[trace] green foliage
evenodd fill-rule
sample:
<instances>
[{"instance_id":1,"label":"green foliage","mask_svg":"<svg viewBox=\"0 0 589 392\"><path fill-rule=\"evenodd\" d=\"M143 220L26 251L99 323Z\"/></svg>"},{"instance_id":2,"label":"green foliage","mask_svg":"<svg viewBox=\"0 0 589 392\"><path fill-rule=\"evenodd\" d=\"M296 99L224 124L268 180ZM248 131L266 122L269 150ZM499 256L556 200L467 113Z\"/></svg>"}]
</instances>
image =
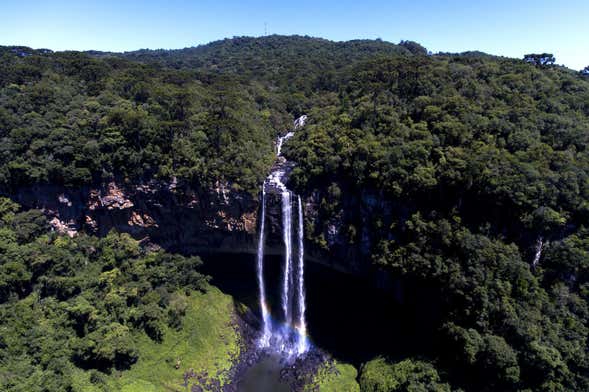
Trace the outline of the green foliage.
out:
<instances>
[{"instance_id":1,"label":"green foliage","mask_svg":"<svg viewBox=\"0 0 589 392\"><path fill-rule=\"evenodd\" d=\"M578 282L570 282L570 277L575 276L584 283L587 277L584 255L586 243L570 237L565 242L546 251L546 280L543 285L530 271L528 264L523 262L516 246L493 240L482 234L474 234L460 226L457 219L453 222L424 220L414 215L407 223L406 237L399 238L399 242L382 242L375 260L401 274L439 284L442 297L441 306L446 310L443 319L448 322L441 330L446 340L442 345L442 363L463 371L458 378L479 390L498 388L502 390L518 390L523 384L538 388L548 383L568 390L583 390L588 383L581 370L587 364L588 307L580 292L575 293ZM569 282L569 286L563 284L561 278Z\"/></svg>"},{"instance_id":2,"label":"green foliage","mask_svg":"<svg viewBox=\"0 0 589 392\"><path fill-rule=\"evenodd\" d=\"M169 179L174 176L204 186L209 186L218 180L227 180L246 190L256 189L271 165L273 157L271 141L275 135L268 109L280 114L280 102L263 97L267 94L255 83L237 77L168 70L113 58L97 59L86 54L71 52L50 54L33 51L30 55L20 56L0 46L0 140L0 189L13 190L28 184L48 183L78 186L105 181L114 177L140 181L156 178Z\"/></svg>"},{"instance_id":3,"label":"green foliage","mask_svg":"<svg viewBox=\"0 0 589 392\"><path fill-rule=\"evenodd\" d=\"M79 347L76 347L74 356L77 362L86 364L91 367L97 366L103 368L107 368L113 365L120 369L124 369L128 367L137 360L138 355L133 343L129 328L116 322L102 326L86 335L84 339L79 342Z\"/></svg>"},{"instance_id":4,"label":"green foliage","mask_svg":"<svg viewBox=\"0 0 589 392\"><path fill-rule=\"evenodd\" d=\"M231 297L222 293L216 288L211 286L204 292L192 292L189 297L178 293L176 300L180 299L184 303L186 314L182 319L182 328L178 329L173 326L164 325L163 341L159 343L144 335L139 335L135 340L137 350L140 354L137 362L128 370L105 379L108 390L128 392L157 391L161 390L172 391L189 391L192 385L199 385L205 390L213 390L212 383L215 379L222 386L231 381L229 374L241 352L241 337L235 328L236 306ZM195 377L188 378L188 388L183 386L183 375L191 369L195 370L195 375L207 375L202 382ZM84 378L89 377L85 373Z\"/></svg>"},{"instance_id":5,"label":"green foliage","mask_svg":"<svg viewBox=\"0 0 589 392\"><path fill-rule=\"evenodd\" d=\"M312 381L305 385L305 391L338 392L338 391L355 392L360 392L360 388L357 381L356 382L358 372L352 365L341 363L334 360L324 363L313 377Z\"/></svg>"},{"instance_id":6,"label":"green foliage","mask_svg":"<svg viewBox=\"0 0 589 392\"><path fill-rule=\"evenodd\" d=\"M298 114L307 109L307 105L304 101L306 96L317 90L332 90L337 88L336 80L339 70L350 64L378 55L409 55L414 45L396 45L378 40L355 40L344 42L337 42L304 36L286 36L273 35L258 38L248 37L235 37L214 42L196 47L170 51L158 50L142 50L122 54L126 58L150 64L154 63L178 69L198 69L204 72L213 71L225 74L240 75L249 80L258 80L264 84L279 87L278 94L283 95L287 111L291 113ZM103 53L102 56L109 56L114 54Z\"/></svg>"},{"instance_id":7,"label":"green foliage","mask_svg":"<svg viewBox=\"0 0 589 392\"><path fill-rule=\"evenodd\" d=\"M505 390L534 389L586 390L589 384L588 327L589 317L586 230L589 194L589 150L586 130L589 126L589 82L575 73L559 67L549 67L550 57L538 59L539 64L472 53L458 55L414 56L401 55L372 58L343 69L336 80L337 94L317 90L311 100L308 125L298 131L284 148L285 155L297 164L289 181L298 192L313 196L320 206L315 224L306 230L310 240L327 249L346 240L382 268L397 276L439 290L440 319L438 327L447 340L439 352L439 366L451 375L453 384L477 390ZM538 239L543 239L538 268L530 270ZM358 242L354 231L345 228L357 228L363 241ZM342 228L335 238L332 227Z\"/></svg>"},{"instance_id":8,"label":"green foliage","mask_svg":"<svg viewBox=\"0 0 589 392\"><path fill-rule=\"evenodd\" d=\"M362 391L371 392L382 392L405 391L413 392L438 391L450 391L449 385L441 382L440 377L435 368L430 363L408 359L390 365L384 358L377 358L363 365L360 377L360 386Z\"/></svg>"},{"instance_id":9,"label":"green foliage","mask_svg":"<svg viewBox=\"0 0 589 392\"><path fill-rule=\"evenodd\" d=\"M410 51L412 53L416 55L427 55L428 53L427 49L418 43L413 41L404 40L399 43L399 46L403 47Z\"/></svg>"},{"instance_id":10,"label":"green foliage","mask_svg":"<svg viewBox=\"0 0 589 392\"><path fill-rule=\"evenodd\" d=\"M524 55L524 61L539 66L543 66L550 65L554 64L555 60L555 59L554 55L547 53L544 53L540 54L528 54Z\"/></svg>"},{"instance_id":11,"label":"green foliage","mask_svg":"<svg viewBox=\"0 0 589 392\"><path fill-rule=\"evenodd\" d=\"M47 230L48 226L43 212L39 210L30 210L13 216L11 219L11 225L18 241L22 243L29 242L31 241Z\"/></svg>"},{"instance_id":12,"label":"green foliage","mask_svg":"<svg viewBox=\"0 0 589 392\"><path fill-rule=\"evenodd\" d=\"M387 272L438 291L440 347L436 364L452 383L469 390L589 390L589 248L587 222L589 218L589 81L585 75L555 65L551 54L532 54L521 60L494 57L480 52L429 55L421 45L407 40L395 45L378 40L337 43L314 38L270 36L257 39L242 37L177 51L140 51L122 54L35 51L24 47L0 47L0 189L7 191L42 182L79 186L117 177L132 181L176 177L205 186L225 178L237 189L257 190L273 161L272 144L277 132L289 128L292 117L307 113L310 121L284 147L285 156L296 164L288 185L302 195L315 197L319 211L305 233L316 246L327 250L346 241ZM166 341L166 336L182 327L189 304L172 289L203 280L194 271L196 260L161 254L143 254L129 238L113 234L102 240L82 236L73 240L48 235L40 212L18 213L10 202L0 199L0 301L20 309L24 320L73 328L86 345L42 347L43 361L31 352L14 354L25 359L9 366L30 379L31 391L46 371L62 371L100 359L106 367L126 366L137 358L131 345L126 352L118 343L142 330L149 342ZM421 389L439 382L433 367L413 360L389 366L380 359L372 365L388 381ZM542 244L538 265L530 269L539 238ZM75 356L80 363L62 362Z\"/></svg>"},{"instance_id":13,"label":"green foliage","mask_svg":"<svg viewBox=\"0 0 589 392\"><path fill-rule=\"evenodd\" d=\"M168 330L181 326L188 307L188 300L179 290L190 292L206 288L206 278L197 272L201 260L158 252L145 254L139 247L138 242L125 234L110 233L102 239L81 235L75 238L63 237L47 232L47 225L40 211L17 212L17 205L0 197L0 359L0 390L58 391L75 388L77 374L84 369L94 369L107 373L115 369L127 369L141 357L137 342L147 339L157 342L163 341Z\"/></svg>"}]
</instances>

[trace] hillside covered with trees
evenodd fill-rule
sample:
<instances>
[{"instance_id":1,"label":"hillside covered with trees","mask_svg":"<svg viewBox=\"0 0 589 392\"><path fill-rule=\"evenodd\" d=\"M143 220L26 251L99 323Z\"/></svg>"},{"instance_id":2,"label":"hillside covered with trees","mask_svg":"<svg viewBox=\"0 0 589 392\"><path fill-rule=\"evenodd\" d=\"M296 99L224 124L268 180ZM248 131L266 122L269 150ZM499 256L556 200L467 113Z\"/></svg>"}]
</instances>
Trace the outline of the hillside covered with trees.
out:
<instances>
[{"instance_id":1,"label":"hillside covered with trees","mask_svg":"<svg viewBox=\"0 0 589 392\"><path fill-rule=\"evenodd\" d=\"M162 342L167 332L181 329L191 300L190 295L207 289L207 278L197 271L201 261L196 257L186 258L161 252L148 253L141 249L137 241L124 234L112 233L102 239L81 235L73 239L49 231L46 219L40 210L19 211L19 206L4 197L0 200L0 390L50 391L79 390L81 384L89 381L99 387L107 382L106 371L127 369L140 358L139 342L150 340L156 342Z\"/></svg>"},{"instance_id":2,"label":"hillside covered with trees","mask_svg":"<svg viewBox=\"0 0 589 392\"><path fill-rule=\"evenodd\" d=\"M48 183L76 187L118 179L133 183L176 177L205 188L221 178L255 196L274 159L273 139L303 113L310 119L284 147L284 155L296 164L288 184L305 198L319 198L316 221L307 223L307 242L329 250L334 226L348 246L365 248L373 267L413 284L434 287L438 296L431 300L440 311L436 327L438 345L422 357L393 361L394 353L386 352L361 368L359 380L362 390L589 391L589 79L586 73L556 66L548 54L526 56L525 60L497 57L478 52L432 54L415 42L352 41L339 43L314 38L273 36L258 38L234 38L182 50L117 53L54 52L18 47L0 47L0 188L6 196L29 184ZM63 369L99 363L97 371L128 366L138 359L126 338L143 330L153 340L162 339L162 329L181 325L179 290L203 290L203 277L194 271L199 259L158 253L145 255L129 237L113 233L101 239L81 235L73 240L48 233L40 211L21 212L6 198L0 204L0 387L7 369L21 369L22 374L51 371L56 380ZM33 335L56 346L33 349Z\"/></svg>"},{"instance_id":3,"label":"hillside covered with trees","mask_svg":"<svg viewBox=\"0 0 589 392\"><path fill-rule=\"evenodd\" d=\"M337 89L322 94L320 104L313 103L309 112L311 124L295 135L285 154L298 163L291 180L301 192L322 194L323 225L310 236L323 244L333 222L339 222L350 243L361 242L367 236L374 239L370 253L374 263L401 276L437 287L443 315L440 321L438 358L443 367L452 367L456 384L476 390L587 390L589 254L587 233L589 185L589 82L578 74L565 69L529 65L517 60L461 55L378 58L358 64L342 75ZM360 211L370 209L371 200L355 196L369 193L387 201L387 208L367 219Z\"/></svg>"}]
</instances>

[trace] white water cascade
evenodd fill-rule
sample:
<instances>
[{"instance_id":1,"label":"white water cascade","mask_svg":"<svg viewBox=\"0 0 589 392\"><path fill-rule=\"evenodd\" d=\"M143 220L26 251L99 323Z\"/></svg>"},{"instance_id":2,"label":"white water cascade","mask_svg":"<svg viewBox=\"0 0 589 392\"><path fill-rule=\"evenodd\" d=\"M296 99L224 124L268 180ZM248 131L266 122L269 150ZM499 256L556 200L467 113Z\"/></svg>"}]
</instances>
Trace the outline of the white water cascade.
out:
<instances>
[{"instance_id":1,"label":"white water cascade","mask_svg":"<svg viewBox=\"0 0 589 392\"><path fill-rule=\"evenodd\" d=\"M271 322L266 300L266 296L263 272L264 247L265 243L264 239L265 223L265 181L262 187L262 202L260 222L260 230L257 253L257 275L259 291L259 298L262 316L263 326L262 335L260 338L259 345L264 348L269 346L271 335Z\"/></svg>"},{"instance_id":2,"label":"white water cascade","mask_svg":"<svg viewBox=\"0 0 589 392\"><path fill-rule=\"evenodd\" d=\"M299 354L308 351L308 345L306 333L306 323L305 319L306 305L304 281L304 226L302 202L301 197L298 195L298 248L299 252L298 263L298 314L297 337L297 351Z\"/></svg>"},{"instance_id":3,"label":"white water cascade","mask_svg":"<svg viewBox=\"0 0 589 392\"><path fill-rule=\"evenodd\" d=\"M282 306L284 317L286 324L290 325L292 321L291 292L292 260L292 216L291 193L285 189L282 193L282 206L283 228L283 238L285 249L282 295Z\"/></svg>"},{"instance_id":4,"label":"white water cascade","mask_svg":"<svg viewBox=\"0 0 589 392\"><path fill-rule=\"evenodd\" d=\"M543 241L542 237L540 237L537 239L535 252L533 261L532 262L532 266L535 270L539 262L541 257L544 244Z\"/></svg>"},{"instance_id":5,"label":"white water cascade","mask_svg":"<svg viewBox=\"0 0 589 392\"><path fill-rule=\"evenodd\" d=\"M276 145L276 150L278 161L269 175L263 186L260 231L257 258L257 266L259 293L263 322L263 330L259 342L260 348L269 348L290 356L294 354L301 355L308 351L309 347L307 335L305 316L306 307L305 302L304 271L304 222L302 200L298 195L297 244L298 256L295 276L293 264L295 249L293 245L293 221L292 217L293 194L286 186L283 181L286 174L285 161L281 156L283 143L294 135L294 130L278 138ZM285 251L281 290L281 305L284 322L279 329L273 327L269 309L267 305L263 272L266 187L278 191L281 196L283 232L282 233ZM305 125L306 116L301 116L294 123L295 130ZM293 315L297 317L295 321Z\"/></svg>"}]
</instances>

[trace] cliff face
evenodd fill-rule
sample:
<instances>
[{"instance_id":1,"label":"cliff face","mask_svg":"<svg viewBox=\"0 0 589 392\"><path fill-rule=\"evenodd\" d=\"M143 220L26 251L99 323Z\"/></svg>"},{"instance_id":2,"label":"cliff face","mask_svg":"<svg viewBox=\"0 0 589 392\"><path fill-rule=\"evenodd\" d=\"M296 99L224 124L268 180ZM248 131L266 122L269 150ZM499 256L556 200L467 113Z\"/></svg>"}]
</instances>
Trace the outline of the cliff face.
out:
<instances>
[{"instance_id":1,"label":"cliff face","mask_svg":"<svg viewBox=\"0 0 589 392\"><path fill-rule=\"evenodd\" d=\"M50 185L41 185L19 190L12 198L26 208L39 208L45 212L55 230L72 236L81 231L103 236L111 229L129 233L135 238L158 245L167 249L189 253L207 250L216 250L240 252L249 252L254 250L258 202L246 193L231 191L227 184L218 182L213 189L205 191L194 189L187 185L175 182L165 183L152 181L146 184L134 185L124 185L114 182L95 188L68 189Z\"/></svg>"},{"instance_id":2,"label":"cliff face","mask_svg":"<svg viewBox=\"0 0 589 392\"><path fill-rule=\"evenodd\" d=\"M10 197L25 208L38 208L45 212L54 230L72 236L80 232L104 236L112 229L128 233L149 246L159 246L169 251L186 254L205 253L255 253L257 248L257 237L259 200L248 193L234 190L226 183L218 182L210 189L202 190L174 181L165 183L153 181L145 184L125 184L111 182L98 187L85 187L72 189L51 185L39 185L21 189ZM351 245L347 243L341 234L341 228L336 221L330 222L327 248L321 248L310 243L305 246L308 259L344 272L363 273L368 269L362 243ZM281 201L280 194L270 193L267 197L266 234L266 254L283 254ZM304 200L304 212L307 229L311 233L321 221L317 213L320 200L315 195Z\"/></svg>"}]
</instances>

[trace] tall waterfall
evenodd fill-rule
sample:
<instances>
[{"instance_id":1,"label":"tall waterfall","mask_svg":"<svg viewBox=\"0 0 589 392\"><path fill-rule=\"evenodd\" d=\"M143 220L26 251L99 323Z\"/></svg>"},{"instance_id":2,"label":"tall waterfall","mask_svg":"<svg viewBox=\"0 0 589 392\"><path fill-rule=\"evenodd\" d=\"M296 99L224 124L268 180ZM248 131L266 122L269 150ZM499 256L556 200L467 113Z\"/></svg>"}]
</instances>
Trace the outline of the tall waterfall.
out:
<instances>
[{"instance_id":1,"label":"tall waterfall","mask_svg":"<svg viewBox=\"0 0 589 392\"><path fill-rule=\"evenodd\" d=\"M285 247L285 251L283 276L282 299L282 307L285 321L289 326L292 322L291 291L292 259L292 228L291 230L292 219L291 193L285 188L282 193L282 206L283 228L283 239Z\"/></svg>"},{"instance_id":2,"label":"tall waterfall","mask_svg":"<svg viewBox=\"0 0 589 392\"><path fill-rule=\"evenodd\" d=\"M297 246L293 248L293 192L289 190L283 182L286 172L284 168L285 160L281 156L283 143L294 135L294 130L278 138L276 145L276 151L278 162L273 168L263 186L260 231L258 244L257 263L258 280L260 303L263 320L263 330L258 345L263 348L269 348L288 355L295 354L300 355L308 351L309 347L307 336L305 316L306 307L305 303L304 262L304 224L303 209L301 197L297 195L298 205L298 215ZM267 304L263 272L264 256L264 242L266 187L274 190L281 194L284 251L285 249L281 291L281 304L284 320L284 324L279 328L273 328L269 308ZM307 116L301 116L294 123L295 130L304 126ZM294 254L298 249L296 276L293 267Z\"/></svg>"},{"instance_id":3,"label":"tall waterfall","mask_svg":"<svg viewBox=\"0 0 589 392\"><path fill-rule=\"evenodd\" d=\"M306 323L305 319L306 305L304 282L304 224L303 211L301 197L298 195L298 248L299 252L298 256L298 315L297 338L297 351L300 355L308 350L308 346L306 334Z\"/></svg>"},{"instance_id":4,"label":"tall waterfall","mask_svg":"<svg viewBox=\"0 0 589 392\"><path fill-rule=\"evenodd\" d=\"M263 272L264 247L265 243L264 239L265 223L265 181L262 187L262 201L260 223L260 229L257 253L257 276L259 291L259 298L263 324L263 330L259 343L261 347L268 347L270 342L271 334L271 329L269 311L267 305L264 279Z\"/></svg>"}]
</instances>

